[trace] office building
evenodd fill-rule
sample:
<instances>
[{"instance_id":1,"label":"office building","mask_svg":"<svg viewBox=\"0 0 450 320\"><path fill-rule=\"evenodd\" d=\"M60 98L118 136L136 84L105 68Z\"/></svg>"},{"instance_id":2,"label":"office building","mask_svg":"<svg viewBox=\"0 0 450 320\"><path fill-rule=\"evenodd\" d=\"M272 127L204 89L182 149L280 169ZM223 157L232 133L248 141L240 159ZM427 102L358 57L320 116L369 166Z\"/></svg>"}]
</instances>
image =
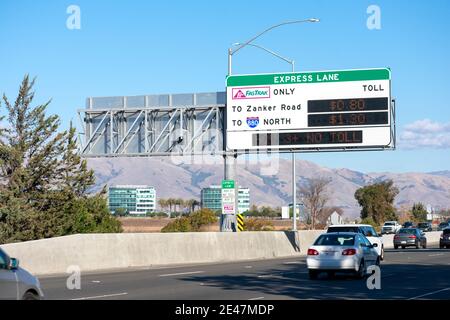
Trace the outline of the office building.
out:
<instances>
[{"instance_id":1,"label":"office building","mask_svg":"<svg viewBox=\"0 0 450 320\"><path fill-rule=\"evenodd\" d=\"M146 186L120 185L109 187L108 198L109 206L109 210L113 213L120 208L124 209L129 214L141 215L150 212L154 212L156 209L156 191L154 187Z\"/></svg>"}]
</instances>

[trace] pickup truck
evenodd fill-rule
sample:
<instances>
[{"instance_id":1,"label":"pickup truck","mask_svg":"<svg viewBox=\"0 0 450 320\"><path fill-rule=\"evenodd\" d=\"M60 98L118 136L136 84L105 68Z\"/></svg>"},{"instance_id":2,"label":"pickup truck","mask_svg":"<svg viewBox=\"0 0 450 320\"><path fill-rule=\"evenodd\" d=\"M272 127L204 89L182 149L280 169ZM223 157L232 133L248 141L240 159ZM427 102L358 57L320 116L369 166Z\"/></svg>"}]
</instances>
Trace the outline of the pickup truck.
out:
<instances>
[{"instance_id":1,"label":"pickup truck","mask_svg":"<svg viewBox=\"0 0 450 320\"><path fill-rule=\"evenodd\" d=\"M402 227L397 221L386 221L383 226L381 230L381 234L388 234L392 233L394 234L398 232Z\"/></svg>"}]
</instances>

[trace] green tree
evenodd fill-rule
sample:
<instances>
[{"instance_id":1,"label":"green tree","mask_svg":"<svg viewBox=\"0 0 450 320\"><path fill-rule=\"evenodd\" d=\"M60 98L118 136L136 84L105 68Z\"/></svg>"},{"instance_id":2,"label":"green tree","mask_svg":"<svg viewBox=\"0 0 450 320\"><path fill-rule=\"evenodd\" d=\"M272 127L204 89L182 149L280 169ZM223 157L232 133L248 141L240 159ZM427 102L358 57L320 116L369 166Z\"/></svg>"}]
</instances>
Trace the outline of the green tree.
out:
<instances>
[{"instance_id":1,"label":"green tree","mask_svg":"<svg viewBox=\"0 0 450 320\"><path fill-rule=\"evenodd\" d=\"M366 186L359 189L355 192L355 197L361 207L361 219L371 218L377 226L381 225L385 220L397 220L396 213L393 203L394 203L395 198L399 191L394 185L392 180L387 180L385 181Z\"/></svg>"},{"instance_id":2,"label":"green tree","mask_svg":"<svg viewBox=\"0 0 450 320\"><path fill-rule=\"evenodd\" d=\"M412 208L411 212L414 220L417 222L421 222L426 221L427 217L427 213L428 213L425 207L422 203L415 203Z\"/></svg>"},{"instance_id":3,"label":"green tree","mask_svg":"<svg viewBox=\"0 0 450 320\"><path fill-rule=\"evenodd\" d=\"M34 95L33 87L35 82L26 75L23 80L17 97L13 104L4 94L2 99L6 109L8 123L3 123L5 116L0 121L0 167L0 236L0 243L31 240L59 236L79 232L80 228L72 224L85 219L72 209L86 202L101 211L95 212L90 207L82 212L91 222L86 224L90 226L83 229L94 232L109 230L120 231L120 225L108 212L104 192L90 197L87 190L94 184L94 174L92 170L88 170L86 162L77 154L76 133L72 126L66 131L58 132L60 121L57 115L46 116L46 111L50 101L42 105L32 106Z\"/></svg>"},{"instance_id":4,"label":"green tree","mask_svg":"<svg viewBox=\"0 0 450 320\"><path fill-rule=\"evenodd\" d=\"M128 211L124 208L117 208L114 213L117 217L122 217L126 216L127 212Z\"/></svg>"}]
</instances>

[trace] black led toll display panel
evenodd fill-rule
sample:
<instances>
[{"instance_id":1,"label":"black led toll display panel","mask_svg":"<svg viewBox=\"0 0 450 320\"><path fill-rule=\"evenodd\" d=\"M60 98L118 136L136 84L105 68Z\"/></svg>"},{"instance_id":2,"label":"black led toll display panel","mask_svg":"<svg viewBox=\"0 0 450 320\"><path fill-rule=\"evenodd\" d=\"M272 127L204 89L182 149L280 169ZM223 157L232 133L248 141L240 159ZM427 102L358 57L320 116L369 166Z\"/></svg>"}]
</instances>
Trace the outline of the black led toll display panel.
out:
<instances>
[{"instance_id":1,"label":"black led toll display panel","mask_svg":"<svg viewBox=\"0 0 450 320\"><path fill-rule=\"evenodd\" d=\"M339 126L357 126L378 125L389 124L389 116L388 112L360 112L358 113L344 113L322 114L316 114L308 115L308 127L326 127L330 126L334 127Z\"/></svg>"},{"instance_id":2,"label":"black led toll display panel","mask_svg":"<svg viewBox=\"0 0 450 320\"><path fill-rule=\"evenodd\" d=\"M358 144L363 143L363 135L362 131L334 131L330 132L303 132L281 133L269 133L253 134L253 146L276 146L299 145L311 145L334 144Z\"/></svg>"},{"instance_id":3,"label":"black led toll display panel","mask_svg":"<svg viewBox=\"0 0 450 320\"><path fill-rule=\"evenodd\" d=\"M378 98L344 99L316 100L312 100L308 101L308 113L318 113L320 112L325 113L329 112L364 111L369 111L388 110L388 104L389 100L386 96L386 98Z\"/></svg>"}]
</instances>

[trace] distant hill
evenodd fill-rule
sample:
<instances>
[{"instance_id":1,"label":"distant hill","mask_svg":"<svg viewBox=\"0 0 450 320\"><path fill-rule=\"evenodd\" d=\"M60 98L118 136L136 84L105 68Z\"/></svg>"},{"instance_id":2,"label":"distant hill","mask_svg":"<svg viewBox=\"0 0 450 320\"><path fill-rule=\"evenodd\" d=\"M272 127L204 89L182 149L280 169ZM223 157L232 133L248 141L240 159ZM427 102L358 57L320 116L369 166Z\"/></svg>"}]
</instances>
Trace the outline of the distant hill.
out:
<instances>
[{"instance_id":1,"label":"distant hill","mask_svg":"<svg viewBox=\"0 0 450 320\"><path fill-rule=\"evenodd\" d=\"M200 192L203 187L220 184L223 177L223 164L221 159L215 159L209 164L194 164L178 163L179 159L163 158L109 158L107 159L89 159L88 165L95 170L97 178L97 189L106 184L110 185L119 184L147 184L155 187L158 197L200 198ZM325 177L331 180L329 187L329 205L337 206L343 208L345 217L359 217L359 208L354 196L355 191L362 186L387 179L392 179L400 191L396 199L396 205L412 206L415 201L447 208L450 207L450 171L427 173L364 173L347 169L332 169L320 166L309 161L297 160L297 182L300 187L309 179L317 177ZM271 167L269 161L258 163L251 162L239 163L237 167L239 185L251 188L251 203L257 205L283 206L291 202L291 164L289 160L279 159L278 163L274 162ZM268 170L270 175L266 175Z\"/></svg>"}]
</instances>

